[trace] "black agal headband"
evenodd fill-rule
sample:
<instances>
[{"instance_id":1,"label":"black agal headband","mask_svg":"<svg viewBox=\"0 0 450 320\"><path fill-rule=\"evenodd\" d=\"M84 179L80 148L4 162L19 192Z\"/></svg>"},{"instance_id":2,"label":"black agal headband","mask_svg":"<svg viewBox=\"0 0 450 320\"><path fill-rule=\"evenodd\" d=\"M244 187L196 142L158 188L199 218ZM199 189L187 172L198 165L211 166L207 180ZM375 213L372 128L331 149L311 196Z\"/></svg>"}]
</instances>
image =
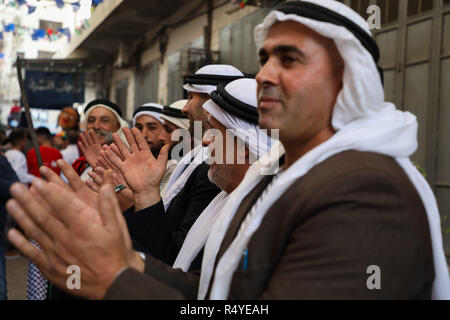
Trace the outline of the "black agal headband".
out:
<instances>
[{"instance_id":1,"label":"black agal headband","mask_svg":"<svg viewBox=\"0 0 450 320\"><path fill-rule=\"evenodd\" d=\"M235 80L242 78L244 78L244 76L226 76L222 75L202 74L191 74L184 77L184 84L205 85L211 85L216 86L220 83L228 83Z\"/></svg>"},{"instance_id":2,"label":"black agal headband","mask_svg":"<svg viewBox=\"0 0 450 320\"><path fill-rule=\"evenodd\" d=\"M227 92L223 83L222 83L217 86L217 90L211 93L211 99L220 107L226 111L240 118L253 124L258 125L258 113L256 108L237 99L231 95Z\"/></svg>"},{"instance_id":3,"label":"black agal headband","mask_svg":"<svg viewBox=\"0 0 450 320\"><path fill-rule=\"evenodd\" d=\"M97 99L92 101L85 107L84 111L85 115L89 109L98 105L103 105L108 107L112 109L121 117L122 117L122 112L118 106L112 102L108 100L102 99Z\"/></svg>"},{"instance_id":4,"label":"black agal headband","mask_svg":"<svg viewBox=\"0 0 450 320\"><path fill-rule=\"evenodd\" d=\"M289 2L284 2L275 7L274 10L282 12L286 14L294 14L303 17L344 27L352 33L360 42L363 47L370 53L374 60L381 78L382 82L384 82L383 70L378 65L380 55L379 48L373 37L355 23L346 17L339 14L329 9L313 3L301 1L293 1Z\"/></svg>"},{"instance_id":5,"label":"black agal headband","mask_svg":"<svg viewBox=\"0 0 450 320\"><path fill-rule=\"evenodd\" d=\"M141 106L135 110L133 114L133 119L138 113L146 111L148 112L151 111L153 112L162 113L162 111L163 109L157 107L149 106Z\"/></svg>"},{"instance_id":6,"label":"black agal headband","mask_svg":"<svg viewBox=\"0 0 450 320\"><path fill-rule=\"evenodd\" d=\"M177 118L187 119L188 118L185 114L184 115L180 109L173 108L169 106L164 106L164 108L162 112L163 115L165 115Z\"/></svg>"}]
</instances>

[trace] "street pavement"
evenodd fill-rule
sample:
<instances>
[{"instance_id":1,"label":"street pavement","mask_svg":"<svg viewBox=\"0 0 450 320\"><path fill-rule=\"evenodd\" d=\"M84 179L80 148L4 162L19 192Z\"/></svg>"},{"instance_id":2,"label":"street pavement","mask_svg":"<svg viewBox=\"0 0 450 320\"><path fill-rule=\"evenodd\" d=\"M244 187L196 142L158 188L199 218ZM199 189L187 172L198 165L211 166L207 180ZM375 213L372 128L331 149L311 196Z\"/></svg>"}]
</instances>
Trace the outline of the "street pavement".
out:
<instances>
[{"instance_id":1,"label":"street pavement","mask_svg":"<svg viewBox=\"0 0 450 320\"><path fill-rule=\"evenodd\" d=\"M21 256L20 257L6 260L6 276L7 280L8 300L26 300L26 286L28 267L28 261L25 257Z\"/></svg>"}]
</instances>

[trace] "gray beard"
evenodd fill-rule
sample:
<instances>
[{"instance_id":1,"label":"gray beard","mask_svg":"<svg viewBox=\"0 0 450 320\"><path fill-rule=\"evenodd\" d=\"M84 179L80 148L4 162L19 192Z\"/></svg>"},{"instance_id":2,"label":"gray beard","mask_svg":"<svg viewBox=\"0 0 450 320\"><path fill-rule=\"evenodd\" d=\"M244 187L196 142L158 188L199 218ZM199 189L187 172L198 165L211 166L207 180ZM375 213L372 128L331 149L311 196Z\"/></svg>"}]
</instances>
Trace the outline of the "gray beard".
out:
<instances>
[{"instance_id":1,"label":"gray beard","mask_svg":"<svg viewBox=\"0 0 450 320\"><path fill-rule=\"evenodd\" d=\"M109 144L109 143L113 142L113 136L112 138L113 132L102 130L94 130L95 134L99 135L100 136L105 139L105 143Z\"/></svg>"}]
</instances>

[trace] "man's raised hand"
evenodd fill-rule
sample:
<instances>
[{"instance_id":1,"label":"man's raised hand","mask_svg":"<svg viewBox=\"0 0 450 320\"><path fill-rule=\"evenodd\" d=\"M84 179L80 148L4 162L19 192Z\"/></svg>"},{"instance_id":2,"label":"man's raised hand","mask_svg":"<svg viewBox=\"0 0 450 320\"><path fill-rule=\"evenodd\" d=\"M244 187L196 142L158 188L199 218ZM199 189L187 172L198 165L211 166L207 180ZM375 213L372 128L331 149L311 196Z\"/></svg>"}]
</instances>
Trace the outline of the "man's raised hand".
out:
<instances>
[{"instance_id":1,"label":"man's raised hand","mask_svg":"<svg viewBox=\"0 0 450 320\"><path fill-rule=\"evenodd\" d=\"M78 142L78 145L86 158L87 161L91 167L97 167L97 159L102 149L101 145L98 138L92 129L85 132L81 132L80 135L81 141Z\"/></svg>"},{"instance_id":2,"label":"man's raised hand","mask_svg":"<svg viewBox=\"0 0 450 320\"><path fill-rule=\"evenodd\" d=\"M13 229L7 234L10 240L20 251L37 265L45 277L62 289L70 293L92 299L101 299L119 272L127 266L134 267L142 271L142 261L136 260L136 254L131 248L131 242L113 190L110 185L103 186L100 192L98 209L91 208L78 198L74 193L59 185L39 179L33 182L33 186L40 195L41 199L37 199L30 190L19 184L12 185L11 192L14 199L8 202L7 209L28 236L37 241L40 245L42 250L37 249L19 232ZM66 286L67 276L66 270L69 265L77 265L81 271L81 290L71 290ZM97 215L101 217L101 223L92 223L86 216ZM45 202L45 206L40 203L43 198Z\"/></svg>"},{"instance_id":3,"label":"man's raised hand","mask_svg":"<svg viewBox=\"0 0 450 320\"><path fill-rule=\"evenodd\" d=\"M134 128L131 130L127 128L123 128L123 132L131 149L131 152L120 139L117 134L113 134L114 141L122 157L120 156L108 146L104 146L106 156L113 165L118 168L124 177L127 184L134 193L136 210L152 205L160 201L159 188L160 182L165 173L168 157L168 145L164 146L161 150L157 159L155 159L143 135L138 129Z\"/></svg>"}]
</instances>

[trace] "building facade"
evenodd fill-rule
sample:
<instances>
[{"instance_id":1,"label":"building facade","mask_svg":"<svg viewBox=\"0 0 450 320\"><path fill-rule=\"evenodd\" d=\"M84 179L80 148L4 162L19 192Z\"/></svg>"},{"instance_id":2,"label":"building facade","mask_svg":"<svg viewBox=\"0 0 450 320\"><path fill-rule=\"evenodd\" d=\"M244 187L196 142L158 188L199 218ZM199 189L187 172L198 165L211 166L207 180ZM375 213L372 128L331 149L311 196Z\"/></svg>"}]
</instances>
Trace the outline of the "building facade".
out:
<instances>
[{"instance_id":1,"label":"building facade","mask_svg":"<svg viewBox=\"0 0 450 320\"><path fill-rule=\"evenodd\" d=\"M91 12L91 0L81 0L79 10L75 12L69 4L59 9L54 1L47 1L27 0L26 4L20 5L17 1L7 0L0 0L0 15L2 38L0 42L0 51L3 56L0 60L0 100L1 122L5 123L13 101L20 100L20 90L17 78L16 61L18 56L22 59L47 59L58 58L67 46L71 35L75 34L76 28L80 26L82 22L90 18ZM56 121L57 111L55 114L42 111L32 111L36 118L43 117L50 123ZM66 30L67 34L57 34L61 28ZM14 25L13 30L6 31L8 26ZM32 12L29 7L35 8ZM40 35L37 30L42 30Z\"/></svg>"}]
</instances>

